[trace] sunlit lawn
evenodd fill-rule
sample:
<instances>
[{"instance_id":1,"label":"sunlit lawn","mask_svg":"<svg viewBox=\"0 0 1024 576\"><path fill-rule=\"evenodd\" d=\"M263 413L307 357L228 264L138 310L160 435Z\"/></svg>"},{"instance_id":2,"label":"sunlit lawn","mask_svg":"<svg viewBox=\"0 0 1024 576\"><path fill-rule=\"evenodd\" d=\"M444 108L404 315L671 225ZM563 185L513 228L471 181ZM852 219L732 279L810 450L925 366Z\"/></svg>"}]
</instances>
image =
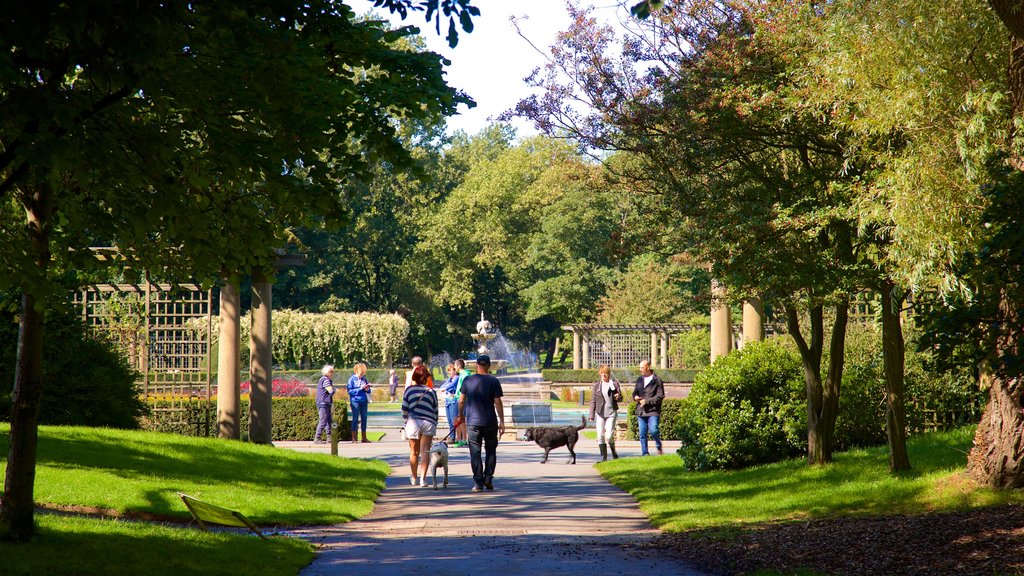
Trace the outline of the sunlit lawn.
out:
<instances>
[{"instance_id":1,"label":"sunlit lawn","mask_svg":"<svg viewBox=\"0 0 1024 576\"><path fill-rule=\"evenodd\" d=\"M342 523L369 513L390 469L383 462L357 460L297 452L242 442L186 437L168 434L75 427L45 427L40 427L34 499L42 505L83 506L115 510L121 513L142 512L163 517L189 519L189 514L176 493L183 492L215 504L241 511L256 523L264 525L302 525ZM9 427L0 424L0 456L8 453ZM0 470L6 469L6 459L0 461Z\"/></svg>"},{"instance_id":2,"label":"sunlit lawn","mask_svg":"<svg viewBox=\"0 0 1024 576\"><path fill-rule=\"evenodd\" d=\"M313 546L298 538L273 537L265 541L253 536L204 532L194 528L171 527L119 520L46 515L40 514L37 518L37 534L31 543L17 545L0 543L0 575L91 574L110 576L161 576L239 574L250 576L272 576L296 574L313 559Z\"/></svg>"},{"instance_id":3,"label":"sunlit lawn","mask_svg":"<svg viewBox=\"0 0 1024 576\"><path fill-rule=\"evenodd\" d=\"M695 473L684 471L679 457L675 454L656 457L620 459L597 465L600 472L613 483L634 496L654 525L669 531L682 531L836 515L920 513L1024 501L1024 495L1014 491L999 492L973 485L963 475L967 452L971 445L974 429L967 428L949 432L928 434L910 440L909 448L913 471L893 476L889 472L886 446L836 454L833 465L809 468L803 459L739 470Z\"/></svg>"}]
</instances>

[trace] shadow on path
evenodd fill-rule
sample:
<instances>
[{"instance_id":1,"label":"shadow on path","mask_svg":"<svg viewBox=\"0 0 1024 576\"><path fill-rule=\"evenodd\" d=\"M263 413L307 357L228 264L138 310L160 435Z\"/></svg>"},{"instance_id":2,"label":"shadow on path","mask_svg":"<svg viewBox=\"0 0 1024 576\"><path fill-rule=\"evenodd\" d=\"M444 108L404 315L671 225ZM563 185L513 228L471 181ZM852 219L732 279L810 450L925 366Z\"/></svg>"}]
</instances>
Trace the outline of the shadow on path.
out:
<instances>
[{"instance_id":1,"label":"shadow on path","mask_svg":"<svg viewBox=\"0 0 1024 576\"><path fill-rule=\"evenodd\" d=\"M350 574L354 571L383 575L416 574L476 574L496 572L505 576L517 575L603 573L699 576L698 572L664 550L659 542L660 531L654 529L638 508L634 499L605 481L593 467L597 445L581 443L577 448L578 465L565 464L568 454L564 449L553 453L549 463L540 465L541 449L523 442L503 442L499 447L494 491L471 492L472 481L467 448L451 448L450 481L447 490L410 486L406 444L397 442L377 444L366 456L379 458L391 464L393 470L371 516L339 526L298 529L292 532L321 546L316 560L301 573L306 576Z\"/></svg>"}]
</instances>

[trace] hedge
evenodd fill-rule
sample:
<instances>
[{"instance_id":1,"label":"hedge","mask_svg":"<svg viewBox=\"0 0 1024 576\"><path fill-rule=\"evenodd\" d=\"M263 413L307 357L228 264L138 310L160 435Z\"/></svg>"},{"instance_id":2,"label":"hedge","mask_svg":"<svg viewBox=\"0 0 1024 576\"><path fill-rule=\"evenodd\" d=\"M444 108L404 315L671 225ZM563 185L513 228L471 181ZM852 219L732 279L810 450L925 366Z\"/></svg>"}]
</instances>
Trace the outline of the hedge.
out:
<instances>
[{"instance_id":1,"label":"hedge","mask_svg":"<svg viewBox=\"0 0 1024 576\"><path fill-rule=\"evenodd\" d=\"M300 398L272 398L272 441L301 440L312 440L318 421L318 411L313 397ZM189 436L206 436L205 418L206 402L197 399L186 401L184 413L163 411L173 408L171 401L165 400L149 403L153 410L151 415L142 419L142 429L147 430L174 433ZM341 440L351 440L350 426L347 411L347 402L335 400L333 407L333 420L338 423ZM240 402L241 418L241 438L248 438L249 412L249 398L242 398ZM209 436L216 436L216 403L211 401L210 427Z\"/></svg>"},{"instance_id":2,"label":"hedge","mask_svg":"<svg viewBox=\"0 0 1024 576\"><path fill-rule=\"evenodd\" d=\"M682 416L685 399L664 399L662 403L661 414L659 420L659 431L662 440L680 440L678 423ZM637 417L635 413L636 403L630 403L628 410L628 438L634 440L638 439L639 435Z\"/></svg>"},{"instance_id":3,"label":"hedge","mask_svg":"<svg viewBox=\"0 0 1024 576\"><path fill-rule=\"evenodd\" d=\"M396 314L354 313L329 312L325 313L312 313L283 309L274 311L272 319L272 352L274 363L294 367L317 365L329 362L339 365L350 365L360 361L383 365L388 358L396 358L401 354L409 333L409 323ZM249 341L251 324L247 313L241 320L241 342ZM213 317L213 341L217 341L219 333L219 318ZM194 327L199 334L205 333L205 318L203 323ZM243 357L248 354L248 347L243 347Z\"/></svg>"},{"instance_id":4,"label":"hedge","mask_svg":"<svg viewBox=\"0 0 1024 576\"><path fill-rule=\"evenodd\" d=\"M542 379L552 383L593 383L599 381L598 369L575 370L567 369L544 369L542 373ZM699 370L686 369L655 369L654 371L664 383L692 383ZM634 368L614 368L611 375L620 382L634 382L641 374Z\"/></svg>"}]
</instances>

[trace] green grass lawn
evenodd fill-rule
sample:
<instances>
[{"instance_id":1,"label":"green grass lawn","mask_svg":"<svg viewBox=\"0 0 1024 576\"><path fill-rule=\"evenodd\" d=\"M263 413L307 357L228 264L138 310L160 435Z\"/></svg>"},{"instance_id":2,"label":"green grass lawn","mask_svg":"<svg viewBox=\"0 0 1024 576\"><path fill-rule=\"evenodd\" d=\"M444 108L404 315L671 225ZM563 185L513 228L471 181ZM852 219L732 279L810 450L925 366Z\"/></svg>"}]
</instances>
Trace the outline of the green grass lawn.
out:
<instances>
[{"instance_id":1,"label":"green grass lawn","mask_svg":"<svg viewBox=\"0 0 1024 576\"><path fill-rule=\"evenodd\" d=\"M273 537L264 542L255 536L243 536L227 533L208 533L195 528L180 528L118 520L60 516L40 514L36 516L37 534L30 543L18 545L0 543L0 573L12 576L50 574L101 574L105 576L165 576L231 574L245 574L249 576L272 576L296 574L314 558L313 545L298 538Z\"/></svg>"},{"instance_id":2,"label":"green grass lawn","mask_svg":"<svg viewBox=\"0 0 1024 576\"><path fill-rule=\"evenodd\" d=\"M187 520L191 517L176 492L182 491L215 504L241 511L259 525L276 526L342 523L369 513L390 469L385 463L302 453L234 441L192 438L159 433L74 427L40 427L34 499L42 506L110 509L122 514L143 513L163 518ZM0 544L0 574L103 574L109 576L148 574L237 574L258 575L295 574L313 559L313 547L301 539L278 537L263 541L254 536L231 533L207 533L193 527L41 513L36 515L37 532L30 544ZM0 423L0 456L8 453L9 425ZM6 470L6 460L0 460L0 471Z\"/></svg>"},{"instance_id":3,"label":"green grass lawn","mask_svg":"<svg viewBox=\"0 0 1024 576\"><path fill-rule=\"evenodd\" d=\"M84 506L115 510L122 513L140 512L187 520L190 516L176 492L184 492L211 503L238 510L260 525L305 525L342 523L369 513L390 469L385 463L333 457L325 454L307 454L243 442L187 437L159 433L76 427L40 427L34 500L43 505ZM9 425L0 425L0 456L8 453ZM0 470L6 470L6 460L1 460Z\"/></svg>"},{"instance_id":4,"label":"green grass lawn","mask_svg":"<svg viewBox=\"0 0 1024 576\"><path fill-rule=\"evenodd\" d=\"M836 454L834 464L810 468L802 459L734 471L686 472L678 455L621 459L598 464L599 471L615 485L632 494L655 526L668 531L679 531L740 526L759 523L838 515L874 514L911 514L1024 501L1024 495L1016 491L996 491L973 485L962 474L975 429L967 428L949 432L928 434L912 439L908 445L913 471L896 475L888 473L887 447L862 449Z\"/></svg>"}]
</instances>

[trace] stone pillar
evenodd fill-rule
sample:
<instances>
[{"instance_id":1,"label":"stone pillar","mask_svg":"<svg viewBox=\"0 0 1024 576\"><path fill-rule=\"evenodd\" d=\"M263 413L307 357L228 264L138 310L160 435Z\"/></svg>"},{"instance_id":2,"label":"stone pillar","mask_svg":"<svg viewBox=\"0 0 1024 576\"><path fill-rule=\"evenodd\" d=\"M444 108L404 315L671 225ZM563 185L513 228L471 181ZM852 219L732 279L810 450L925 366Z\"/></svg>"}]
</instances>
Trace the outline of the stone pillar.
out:
<instances>
[{"instance_id":1,"label":"stone pillar","mask_svg":"<svg viewBox=\"0 0 1024 576\"><path fill-rule=\"evenodd\" d=\"M250 370L249 441L255 443L268 444L272 442L272 309L272 287L263 275L254 273L253 278L251 313Z\"/></svg>"},{"instance_id":2,"label":"stone pillar","mask_svg":"<svg viewBox=\"0 0 1024 576\"><path fill-rule=\"evenodd\" d=\"M217 421L218 437L224 439L240 439L240 381L240 296L238 286L227 278L220 290L220 319L218 349L218 374Z\"/></svg>"},{"instance_id":3,"label":"stone pillar","mask_svg":"<svg viewBox=\"0 0 1024 576\"><path fill-rule=\"evenodd\" d=\"M650 356L649 360L652 368L658 366L658 348L659 344L657 331L652 331L650 335L651 344L650 349Z\"/></svg>"},{"instance_id":4,"label":"stone pillar","mask_svg":"<svg viewBox=\"0 0 1024 576\"><path fill-rule=\"evenodd\" d=\"M573 369L578 370L582 369L582 354L580 333L574 329L573 332Z\"/></svg>"},{"instance_id":5,"label":"stone pillar","mask_svg":"<svg viewBox=\"0 0 1024 576\"><path fill-rule=\"evenodd\" d=\"M718 357L726 356L732 349L732 337L731 314L726 297L725 285L720 281L712 279L711 335L711 360L712 364Z\"/></svg>"},{"instance_id":6,"label":"stone pillar","mask_svg":"<svg viewBox=\"0 0 1024 576\"><path fill-rule=\"evenodd\" d=\"M669 356L668 352L669 348L669 333L666 331L661 334L660 341L660 369L669 369Z\"/></svg>"},{"instance_id":7,"label":"stone pillar","mask_svg":"<svg viewBox=\"0 0 1024 576\"><path fill-rule=\"evenodd\" d=\"M760 341L764 340L764 308L763 303L760 298L750 298L744 302L743 309L743 319L742 338L743 346L748 342Z\"/></svg>"},{"instance_id":8,"label":"stone pillar","mask_svg":"<svg viewBox=\"0 0 1024 576\"><path fill-rule=\"evenodd\" d=\"M589 334L584 333L582 337L582 369L590 369L590 341Z\"/></svg>"}]
</instances>

